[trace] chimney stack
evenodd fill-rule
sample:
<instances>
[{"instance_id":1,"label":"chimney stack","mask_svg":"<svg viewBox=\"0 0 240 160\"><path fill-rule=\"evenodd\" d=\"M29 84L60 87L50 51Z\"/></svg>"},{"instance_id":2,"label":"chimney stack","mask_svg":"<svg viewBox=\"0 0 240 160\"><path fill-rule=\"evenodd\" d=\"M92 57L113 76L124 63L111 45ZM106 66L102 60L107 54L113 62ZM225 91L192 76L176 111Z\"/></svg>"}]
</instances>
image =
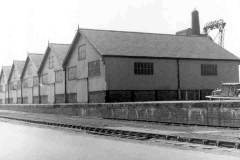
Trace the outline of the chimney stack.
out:
<instances>
[{"instance_id":1,"label":"chimney stack","mask_svg":"<svg viewBox=\"0 0 240 160\"><path fill-rule=\"evenodd\" d=\"M192 35L200 35L200 29L199 18L199 14L197 10L195 8L194 11L192 13Z\"/></svg>"}]
</instances>

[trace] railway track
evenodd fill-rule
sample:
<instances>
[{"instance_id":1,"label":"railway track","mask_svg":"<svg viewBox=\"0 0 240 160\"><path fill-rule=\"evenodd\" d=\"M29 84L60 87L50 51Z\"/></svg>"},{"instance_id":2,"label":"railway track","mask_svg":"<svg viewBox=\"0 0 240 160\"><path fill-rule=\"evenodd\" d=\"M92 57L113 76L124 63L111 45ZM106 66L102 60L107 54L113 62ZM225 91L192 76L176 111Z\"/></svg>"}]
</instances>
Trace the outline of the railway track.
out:
<instances>
[{"instance_id":1,"label":"railway track","mask_svg":"<svg viewBox=\"0 0 240 160\"><path fill-rule=\"evenodd\" d=\"M3 116L0 116L0 118L19 121L36 124L46 125L49 126L55 126L65 128L77 129L85 132L91 134L99 135L116 137L128 139L141 140L141 141L148 140L168 140L181 142L185 142L189 143L207 145L221 147L231 148L240 149L240 142L222 141L215 140L211 139L193 138L189 138L189 137L170 135L162 134L149 133L132 131L115 129L103 128L87 126L79 125L75 125L62 123L50 122L39 120L34 120L19 118Z\"/></svg>"}]
</instances>

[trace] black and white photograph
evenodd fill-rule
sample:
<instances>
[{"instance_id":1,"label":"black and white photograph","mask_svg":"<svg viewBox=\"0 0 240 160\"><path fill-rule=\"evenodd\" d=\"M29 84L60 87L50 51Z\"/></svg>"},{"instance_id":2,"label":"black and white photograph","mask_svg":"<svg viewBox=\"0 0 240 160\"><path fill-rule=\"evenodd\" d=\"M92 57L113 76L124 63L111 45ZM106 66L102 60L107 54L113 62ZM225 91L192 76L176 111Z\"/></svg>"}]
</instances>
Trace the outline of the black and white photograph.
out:
<instances>
[{"instance_id":1,"label":"black and white photograph","mask_svg":"<svg viewBox=\"0 0 240 160\"><path fill-rule=\"evenodd\" d=\"M240 0L79 0L9 0L0 2L0 156L0 160L240 160L240 76L239 72L240 60Z\"/></svg>"}]
</instances>

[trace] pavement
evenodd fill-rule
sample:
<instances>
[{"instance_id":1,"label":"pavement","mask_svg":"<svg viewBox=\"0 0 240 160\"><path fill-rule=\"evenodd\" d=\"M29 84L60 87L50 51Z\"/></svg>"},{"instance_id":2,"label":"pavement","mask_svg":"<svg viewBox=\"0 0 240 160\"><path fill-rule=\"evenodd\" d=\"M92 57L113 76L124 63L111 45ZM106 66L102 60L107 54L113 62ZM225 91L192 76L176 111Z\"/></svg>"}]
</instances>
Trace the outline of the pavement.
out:
<instances>
[{"instance_id":1,"label":"pavement","mask_svg":"<svg viewBox=\"0 0 240 160\"><path fill-rule=\"evenodd\" d=\"M74 160L123 160L157 160L161 159L168 160L222 160L239 160L240 154L239 150L220 148L219 147L213 148L206 147L205 149L198 148L195 144L188 147L188 148L182 147L182 144L176 143L173 145L156 142L161 145L155 145L155 143L146 141L136 141L124 139L116 139L113 137L107 137L89 134L84 132L80 133L70 129L64 130L61 128L39 125L26 124L21 122L1 119L0 124L0 159L3 160L67 160L65 159ZM173 142L175 141L161 141L164 142Z\"/></svg>"},{"instance_id":2,"label":"pavement","mask_svg":"<svg viewBox=\"0 0 240 160\"><path fill-rule=\"evenodd\" d=\"M232 142L236 143L240 143L240 129L224 128L213 127L199 126L173 125L169 125L160 123L142 122L136 121L112 120L108 119L81 118L76 116L50 114L35 113L23 112L4 110L0 110L0 117L6 117L22 119L38 121L50 122L84 126L104 128L110 129L123 130L139 132L148 133L158 134L162 134L172 136L178 136L199 139L206 139L220 141Z\"/></svg>"}]
</instances>

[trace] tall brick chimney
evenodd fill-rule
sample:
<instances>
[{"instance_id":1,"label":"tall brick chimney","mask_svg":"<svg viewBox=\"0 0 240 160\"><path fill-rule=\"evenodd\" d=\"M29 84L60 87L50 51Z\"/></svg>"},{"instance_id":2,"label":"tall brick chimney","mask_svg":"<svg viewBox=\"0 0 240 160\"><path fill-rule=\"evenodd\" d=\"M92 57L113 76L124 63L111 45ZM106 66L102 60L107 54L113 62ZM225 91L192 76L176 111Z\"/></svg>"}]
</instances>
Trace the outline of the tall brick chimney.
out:
<instances>
[{"instance_id":1,"label":"tall brick chimney","mask_svg":"<svg viewBox=\"0 0 240 160\"><path fill-rule=\"evenodd\" d=\"M199 18L199 14L197 10L195 8L194 11L192 13L192 35L200 35L200 29Z\"/></svg>"}]
</instances>

